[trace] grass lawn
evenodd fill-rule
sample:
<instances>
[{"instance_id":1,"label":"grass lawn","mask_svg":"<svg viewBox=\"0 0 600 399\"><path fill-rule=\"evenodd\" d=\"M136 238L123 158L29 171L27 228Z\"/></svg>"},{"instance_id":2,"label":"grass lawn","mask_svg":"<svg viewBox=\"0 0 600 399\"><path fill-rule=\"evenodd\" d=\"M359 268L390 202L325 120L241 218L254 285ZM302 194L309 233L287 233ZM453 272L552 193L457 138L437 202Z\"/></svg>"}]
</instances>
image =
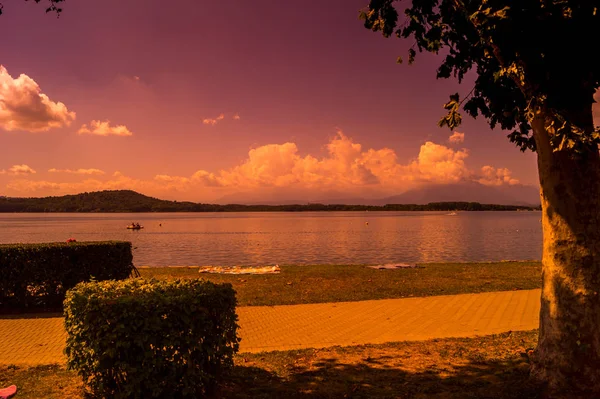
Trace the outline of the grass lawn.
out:
<instances>
[{"instance_id":1,"label":"grass lawn","mask_svg":"<svg viewBox=\"0 0 600 399\"><path fill-rule=\"evenodd\" d=\"M536 389L528 380L527 350L536 344L537 330L466 339L444 339L416 342L306 350L237 355L233 372L222 385L217 396L223 398L421 398L455 399L478 398L537 398ZM15 384L20 388L19 399L83 399L83 390L80 380L74 373L57 366L26 368L0 366L0 386Z\"/></svg>"},{"instance_id":2,"label":"grass lawn","mask_svg":"<svg viewBox=\"0 0 600 399\"><path fill-rule=\"evenodd\" d=\"M148 278L205 278L217 283L226 282L231 283L237 292L239 306L276 305L349 301L426 296L541 288L541 262L499 262L497 263L462 263L422 264L423 268L386 270L377 270L357 265L281 266L281 274L263 275L226 275L199 273L197 268L143 268L139 270L142 276Z\"/></svg>"}]
</instances>

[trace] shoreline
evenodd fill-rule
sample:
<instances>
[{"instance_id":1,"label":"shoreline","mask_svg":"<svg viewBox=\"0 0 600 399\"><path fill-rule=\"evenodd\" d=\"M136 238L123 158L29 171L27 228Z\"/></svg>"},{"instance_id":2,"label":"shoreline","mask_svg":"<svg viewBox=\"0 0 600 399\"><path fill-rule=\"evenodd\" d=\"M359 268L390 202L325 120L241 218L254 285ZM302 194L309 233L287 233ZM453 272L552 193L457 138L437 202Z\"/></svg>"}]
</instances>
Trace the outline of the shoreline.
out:
<instances>
[{"instance_id":1,"label":"shoreline","mask_svg":"<svg viewBox=\"0 0 600 399\"><path fill-rule=\"evenodd\" d=\"M262 306L308 304L331 302L349 302L370 300L478 293L498 291L528 290L541 288L541 262L537 261L532 262L520 261L515 262L445 263L420 263L420 268L373 269L363 265L306 265L300 266L280 265L280 273L258 274L239 274L199 273L198 268L192 266L176 267L138 267L142 278L171 279L205 279L215 283L230 283L236 291L239 306Z\"/></svg>"},{"instance_id":2,"label":"shoreline","mask_svg":"<svg viewBox=\"0 0 600 399\"><path fill-rule=\"evenodd\" d=\"M541 260L531 259L529 260L511 260L489 261L476 261L454 262L444 262L414 263L414 265L421 266L451 264L462 264L466 265L473 264L484 264L507 263L541 263ZM134 266L138 269L158 269L163 268L172 269L197 269L207 267L232 267L228 265L177 265L157 266L144 265L140 266ZM338 267L351 266L377 266L374 264L334 264L336 265L328 264L282 264L286 267L300 267L323 266L334 266ZM255 267L258 265L239 265L239 267ZM263 265L266 266L275 266L273 265Z\"/></svg>"},{"instance_id":3,"label":"shoreline","mask_svg":"<svg viewBox=\"0 0 600 399\"><path fill-rule=\"evenodd\" d=\"M339 212L410 212L418 213L431 212L467 212L471 213L488 212L541 212L541 209L525 207L517 209L375 209L371 206L357 205L357 207L363 207L366 209L312 209L298 210L276 209L267 209L263 210L251 209L219 210L184 210L170 211L166 210L152 211L117 210L85 211L67 211L63 210L55 211L13 211L0 209L0 214L135 214L157 214L161 213L170 214L195 213L297 213L310 212L314 213ZM274 207L289 207L286 205L280 206L271 206ZM243 206L254 207L251 205L241 205ZM355 207L351 205L346 205L349 207Z\"/></svg>"}]
</instances>

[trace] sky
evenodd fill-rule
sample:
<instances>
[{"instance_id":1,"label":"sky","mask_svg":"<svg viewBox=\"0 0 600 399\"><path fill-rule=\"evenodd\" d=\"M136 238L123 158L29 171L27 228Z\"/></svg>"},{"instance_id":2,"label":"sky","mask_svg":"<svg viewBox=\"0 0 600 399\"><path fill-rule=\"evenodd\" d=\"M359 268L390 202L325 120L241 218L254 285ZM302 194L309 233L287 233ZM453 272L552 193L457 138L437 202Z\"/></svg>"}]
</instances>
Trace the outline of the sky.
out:
<instances>
[{"instance_id":1,"label":"sky","mask_svg":"<svg viewBox=\"0 0 600 399\"><path fill-rule=\"evenodd\" d=\"M65 1L60 18L44 12L44 2L5 1L0 22L0 37L4 37L0 58L0 195L35 197L111 189L131 189L164 199L212 201L233 193L281 193L302 191L316 195L332 191L365 197L398 194L421 184L475 181L489 185L537 184L536 158L534 153L521 153L506 137L507 131L491 130L485 122L465 116L463 125L455 132L436 127L449 93L469 93L469 81L461 85L452 80L435 80L435 71L441 58L423 53L412 66L395 64L397 56L406 54L408 42L385 38L364 28L357 15L367 0L308 0L304 2L224 0L220 1L180 0L173 2L150 0Z\"/></svg>"}]
</instances>

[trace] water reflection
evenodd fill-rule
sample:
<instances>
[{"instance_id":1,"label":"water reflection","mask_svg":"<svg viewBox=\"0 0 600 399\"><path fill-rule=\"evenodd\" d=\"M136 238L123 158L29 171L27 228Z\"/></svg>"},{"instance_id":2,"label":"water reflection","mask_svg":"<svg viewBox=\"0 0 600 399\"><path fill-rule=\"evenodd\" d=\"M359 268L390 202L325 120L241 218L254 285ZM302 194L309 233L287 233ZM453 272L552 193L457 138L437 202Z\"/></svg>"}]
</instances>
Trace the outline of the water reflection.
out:
<instances>
[{"instance_id":1,"label":"water reflection","mask_svg":"<svg viewBox=\"0 0 600 399\"><path fill-rule=\"evenodd\" d=\"M161 214L0 214L0 243L63 241L71 237L81 240L128 240L134 244L134 261L136 265L235 265L284 264L341 264L401 262L492 261L510 259L528 260L541 258L541 229L539 212L459 212L455 217L439 212L305 212L301 213L193 213ZM124 229L133 220L144 225L145 230L131 231Z\"/></svg>"}]
</instances>

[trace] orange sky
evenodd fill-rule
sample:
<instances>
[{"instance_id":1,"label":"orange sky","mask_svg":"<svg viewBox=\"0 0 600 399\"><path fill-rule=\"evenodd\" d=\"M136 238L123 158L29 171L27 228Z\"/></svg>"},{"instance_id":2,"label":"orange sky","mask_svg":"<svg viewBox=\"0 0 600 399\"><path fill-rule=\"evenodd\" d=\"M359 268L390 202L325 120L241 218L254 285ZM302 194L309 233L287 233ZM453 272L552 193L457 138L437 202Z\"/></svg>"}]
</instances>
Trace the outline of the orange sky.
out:
<instances>
[{"instance_id":1,"label":"orange sky","mask_svg":"<svg viewBox=\"0 0 600 399\"><path fill-rule=\"evenodd\" d=\"M66 3L60 19L47 15L33 3L6 4L0 20L0 36L15 38L3 47L0 71L0 196L43 196L109 189L131 189L157 197L182 200L212 201L236 192L268 194L280 189L299 190L316 195L329 191L368 198L398 194L421 184L475 181L488 185L537 184L535 154L519 152L506 138L506 132L490 130L485 121L468 118L456 133L435 126L449 93L470 89L451 81L435 81L435 69L440 61L430 54L419 57L414 67L396 65L393 60L406 49L400 41L385 40L362 27L356 16L364 1L333 0L320 6L318 13L289 4L275 4L266 0L210 2L184 0L176 7L149 7L148 2L108 0L101 6L95 2ZM40 37L55 37L53 47ZM110 22L99 6L111 10Z\"/></svg>"}]
</instances>

